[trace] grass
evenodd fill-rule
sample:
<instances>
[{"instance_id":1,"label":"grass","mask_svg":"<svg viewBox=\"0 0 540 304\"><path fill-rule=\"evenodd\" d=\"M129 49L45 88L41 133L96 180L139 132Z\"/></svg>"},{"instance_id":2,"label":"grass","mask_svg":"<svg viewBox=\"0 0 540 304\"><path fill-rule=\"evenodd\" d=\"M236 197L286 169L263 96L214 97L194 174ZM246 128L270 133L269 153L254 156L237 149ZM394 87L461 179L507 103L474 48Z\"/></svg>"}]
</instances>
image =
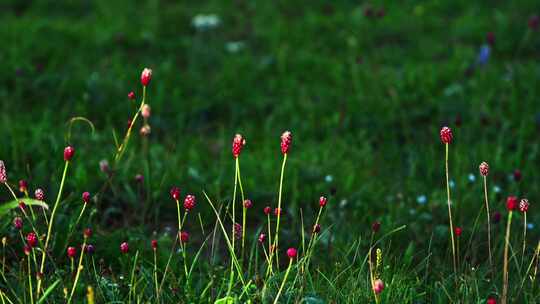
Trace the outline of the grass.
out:
<instances>
[{"instance_id":1,"label":"grass","mask_svg":"<svg viewBox=\"0 0 540 304\"><path fill-rule=\"evenodd\" d=\"M64 146L73 145L78 151L69 168L56 214L44 276L48 303L64 302L64 288L70 293L73 282L64 246L83 206L79 195L85 191L103 194L89 205L73 234L70 246L83 244L82 228L92 226L95 254L86 255L72 302L82 302L90 286L96 303L153 301L156 295L152 239L157 239L156 262L162 303L211 302L231 296L271 303L282 284L288 262L286 247L298 247L299 253L280 296L280 302L353 303L374 302L369 265L371 222L382 222L373 244L382 250L384 291L379 295L380 303L485 303L488 296L500 297L502 292L507 196L512 195L532 201L526 222L538 225L535 202L539 195L538 92L540 32L528 30L527 19L540 11L535 1L489 3L461 1L387 2L234 2L211 1L202 3L98 1L87 2L9 1L0 4L3 72L0 76L0 159L5 160L12 188L20 178L28 180L30 193L39 187L45 189L49 220L61 184ZM29 303L27 264L35 270L33 254L25 258L19 233L11 225L16 214L24 218L24 235L32 230L27 219L16 208L2 216L1 236L6 238L0 298ZM538 226L527 231L526 258L522 261L523 214L515 211L509 250L509 303L538 303L540 289L531 287L532 258L539 239ZM230 149L233 135L240 132L247 140L241 159L242 187L253 204L247 215L242 281L231 259L225 236L231 237L230 207L236 172ZM280 230L280 267L266 280L264 255L256 237L268 229L264 206L277 207L282 155L279 150L280 134L291 129L294 137L285 172ZM139 74L145 66L155 71L145 100L152 108L150 137L139 137L139 120L111 180L98 167L104 158L113 166L116 149L140 103L128 100L127 93L133 90L140 102ZM446 153L437 133L444 124L454 129L454 139L449 151L453 222L462 229L456 278L452 264L444 166ZM177 243L177 209L168 192L173 184L199 198L185 225L191 236L185 253ZM322 229L305 274L298 269L319 211L318 200L322 194L330 199L320 222ZM488 32L494 32L496 41L487 64L471 69ZM493 273L488 262L486 198L493 213L500 212L503 220L491 223ZM192 25L195 15L217 14L219 26L201 31ZM486 197L477 166L483 161L490 163ZM368 7L386 9L384 18L368 18L363 14ZM38 206L33 205L38 232L48 230ZM0 204L14 200L8 190L1 186ZM122 256L119 245L129 241L130 253ZM511 177L515 168L523 173L520 182ZM232 291L228 293L231 270L235 271ZM203 190L216 206L214 211L207 202ZM135 181L136 174L145 176L142 182ZM190 274L187 289L185 266ZM277 242L273 232L266 237ZM38 264L42 255L35 249ZM33 290L38 280L32 275Z\"/></svg>"}]
</instances>

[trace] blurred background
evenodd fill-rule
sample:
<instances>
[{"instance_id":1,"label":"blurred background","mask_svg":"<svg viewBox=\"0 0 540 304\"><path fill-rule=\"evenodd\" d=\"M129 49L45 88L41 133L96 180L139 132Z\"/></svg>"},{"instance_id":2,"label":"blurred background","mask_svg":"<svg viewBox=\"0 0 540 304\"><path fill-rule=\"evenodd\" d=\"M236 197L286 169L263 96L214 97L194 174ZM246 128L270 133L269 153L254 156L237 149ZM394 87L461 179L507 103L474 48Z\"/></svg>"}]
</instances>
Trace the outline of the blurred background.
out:
<instances>
[{"instance_id":1,"label":"blurred background","mask_svg":"<svg viewBox=\"0 0 540 304\"><path fill-rule=\"evenodd\" d=\"M386 232L402 224L409 225L394 242L425 248L430 239L446 246L447 221L444 181L444 148L437 135L441 126L448 125L455 131L450 151L450 173L457 223L468 234L483 206L482 185L477 166L484 160L490 164L489 188L495 218L508 194L531 199L531 240L538 239L538 217L534 206L539 194L540 38L538 19L540 4L536 1L202 1L27 1L5 0L0 3L1 72L0 77L0 158L6 162L12 180L28 179L31 190L42 186L50 199L55 197L61 173L63 147L71 143L78 152L69 176L64 213L74 212L83 191L97 193L108 177L98 167L101 160L111 161L115 151L115 137L122 138L138 104L126 98L130 90L141 98L140 73L145 66L154 69L147 100L152 109L150 136L139 136L140 121L113 182L91 215L103 233L120 239L132 231L159 232L175 223L175 207L167 192L174 185L199 197L197 210L210 226L216 220L201 194L204 189L218 202L226 202L232 195L234 167L230 144L235 133L242 133L248 142L241 159L244 188L261 218L264 205L275 206L281 160L280 135L285 129L293 132L293 143L285 176L284 201L286 233L290 242L299 241L300 207L307 219L315 216L319 195L331 197L325 227L330 227L327 244L346 244L369 230L372 221L379 220ZM95 132L84 122L74 122L68 139L69 119L81 116L93 122ZM145 176L142 185L135 180L137 173ZM2 190L0 200L8 200L8 193ZM252 218L254 228L261 222Z\"/></svg>"}]
</instances>

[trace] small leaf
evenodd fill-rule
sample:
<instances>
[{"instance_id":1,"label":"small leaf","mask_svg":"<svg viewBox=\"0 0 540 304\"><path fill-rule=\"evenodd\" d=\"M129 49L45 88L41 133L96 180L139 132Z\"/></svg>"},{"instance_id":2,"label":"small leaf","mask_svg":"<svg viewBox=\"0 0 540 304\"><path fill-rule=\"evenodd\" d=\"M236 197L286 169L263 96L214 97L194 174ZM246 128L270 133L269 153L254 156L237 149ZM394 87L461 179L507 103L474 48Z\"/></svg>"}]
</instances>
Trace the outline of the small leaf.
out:
<instances>
[{"instance_id":1,"label":"small leaf","mask_svg":"<svg viewBox=\"0 0 540 304\"><path fill-rule=\"evenodd\" d=\"M58 279L51 285L47 289L41 297L37 303L37 304L44 303L44 302L50 294L56 287L60 282L62 280Z\"/></svg>"},{"instance_id":2,"label":"small leaf","mask_svg":"<svg viewBox=\"0 0 540 304\"><path fill-rule=\"evenodd\" d=\"M48 209L48 205L44 202L39 200L27 198L22 198L19 200L14 200L4 203L0 205L0 217L8 213L11 209L18 208L20 202L24 202L26 204L24 205L39 206Z\"/></svg>"}]
</instances>

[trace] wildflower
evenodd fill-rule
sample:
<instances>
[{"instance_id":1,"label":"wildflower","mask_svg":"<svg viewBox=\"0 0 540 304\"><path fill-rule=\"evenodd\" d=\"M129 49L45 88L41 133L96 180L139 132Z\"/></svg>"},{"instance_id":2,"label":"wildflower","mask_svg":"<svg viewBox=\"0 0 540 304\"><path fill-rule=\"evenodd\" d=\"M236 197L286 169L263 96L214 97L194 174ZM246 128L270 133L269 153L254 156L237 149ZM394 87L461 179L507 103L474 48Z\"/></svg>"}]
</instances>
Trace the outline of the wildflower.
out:
<instances>
[{"instance_id":1,"label":"wildflower","mask_svg":"<svg viewBox=\"0 0 540 304\"><path fill-rule=\"evenodd\" d=\"M140 130L140 135L143 136L148 136L151 132L151 127L147 124L146 124L142 126Z\"/></svg>"},{"instance_id":2,"label":"wildflower","mask_svg":"<svg viewBox=\"0 0 540 304\"><path fill-rule=\"evenodd\" d=\"M23 228L23 221L21 217L15 217L13 220L13 225L15 229L20 230Z\"/></svg>"},{"instance_id":3,"label":"wildflower","mask_svg":"<svg viewBox=\"0 0 540 304\"><path fill-rule=\"evenodd\" d=\"M95 252L95 248L94 245L90 244L88 244L85 248L85 252L89 254L93 254Z\"/></svg>"},{"instance_id":4,"label":"wildflower","mask_svg":"<svg viewBox=\"0 0 540 304\"><path fill-rule=\"evenodd\" d=\"M290 148L290 146L292 142L292 133L289 131L285 131L281 136L281 150L283 154L287 154Z\"/></svg>"},{"instance_id":5,"label":"wildflower","mask_svg":"<svg viewBox=\"0 0 540 304\"><path fill-rule=\"evenodd\" d=\"M77 252L75 247L70 246L70 247L67 248L67 254L70 259L72 259L76 256L76 252Z\"/></svg>"},{"instance_id":6,"label":"wildflower","mask_svg":"<svg viewBox=\"0 0 540 304\"><path fill-rule=\"evenodd\" d=\"M494 46L495 42L495 34L492 32L488 32L486 35L486 39L487 43L491 46Z\"/></svg>"},{"instance_id":7,"label":"wildflower","mask_svg":"<svg viewBox=\"0 0 540 304\"><path fill-rule=\"evenodd\" d=\"M271 210L271 207L267 206L266 206L263 211L264 211L265 215L266 215L270 214Z\"/></svg>"},{"instance_id":8,"label":"wildflower","mask_svg":"<svg viewBox=\"0 0 540 304\"><path fill-rule=\"evenodd\" d=\"M376 221L372 223L372 228L371 226L373 233L377 233L379 231L380 227L380 225L381 225L379 221Z\"/></svg>"},{"instance_id":9,"label":"wildflower","mask_svg":"<svg viewBox=\"0 0 540 304\"><path fill-rule=\"evenodd\" d=\"M232 153L234 158L238 158L242 150L246 143L246 142L242 135L240 134L236 134L233 139L232 148Z\"/></svg>"},{"instance_id":10,"label":"wildflower","mask_svg":"<svg viewBox=\"0 0 540 304\"><path fill-rule=\"evenodd\" d=\"M321 228L320 224L315 224L313 228L313 233L319 233L321 229Z\"/></svg>"},{"instance_id":11,"label":"wildflower","mask_svg":"<svg viewBox=\"0 0 540 304\"><path fill-rule=\"evenodd\" d=\"M194 195L187 195L184 200L184 205L183 205L186 211L189 211L195 207L196 203L196 199Z\"/></svg>"},{"instance_id":12,"label":"wildflower","mask_svg":"<svg viewBox=\"0 0 540 304\"><path fill-rule=\"evenodd\" d=\"M18 205L22 212L24 213L26 209L26 205L24 201L20 201Z\"/></svg>"},{"instance_id":13,"label":"wildflower","mask_svg":"<svg viewBox=\"0 0 540 304\"><path fill-rule=\"evenodd\" d=\"M86 238L90 238L93 234L93 232L91 228L86 228L83 233L85 239Z\"/></svg>"},{"instance_id":14,"label":"wildflower","mask_svg":"<svg viewBox=\"0 0 540 304\"><path fill-rule=\"evenodd\" d=\"M529 203L528 199L525 199L525 198L521 200L519 204L519 210L522 212L527 212L529 207Z\"/></svg>"},{"instance_id":15,"label":"wildflower","mask_svg":"<svg viewBox=\"0 0 540 304\"><path fill-rule=\"evenodd\" d=\"M123 242L122 244L121 242L120 249L121 253L126 254L129 252L129 244L127 242Z\"/></svg>"},{"instance_id":16,"label":"wildflower","mask_svg":"<svg viewBox=\"0 0 540 304\"><path fill-rule=\"evenodd\" d=\"M516 209L518 205L518 201L517 197L513 196L509 196L508 198L507 196L506 206L508 211L512 211Z\"/></svg>"},{"instance_id":17,"label":"wildflower","mask_svg":"<svg viewBox=\"0 0 540 304\"><path fill-rule=\"evenodd\" d=\"M28 188L28 184L26 180L19 180L18 185L19 183L19 190L22 194L23 193L27 192Z\"/></svg>"},{"instance_id":18,"label":"wildflower","mask_svg":"<svg viewBox=\"0 0 540 304\"><path fill-rule=\"evenodd\" d=\"M528 26L530 30L536 31L538 29L540 22L540 17L538 15L534 15L530 17L528 21Z\"/></svg>"},{"instance_id":19,"label":"wildflower","mask_svg":"<svg viewBox=\"0 0 540 304\"><path fill-rule=\"evenodd\" d=\"M90 199L90 193L88 192L84 192L82 195L82 199L85 204L89 203Z\"/></svg>"},{"instance_id":20,"label":"wildflower","mask_svg":"<svg viewBox=\"0 0 540 304\"><path fill-rule=\"evenodd\" d=\"M153 250L157 250L158 245L158 241L154 239L151 241L151 246Z\"/></svg>"},{"instance_id":21,"label":"wildflower","mask_svg":"<svg viewBox=\"0 0 540 304\"><path fill-rule=\"evenodd\" d=\"M238 223L234 223L234 237L237 239L241 239L242 235L242 226Z\"/></svg>"},{"instance_id":22,"label":"wildflower","mask_svg":"<svg viewBox=\"0 0 540 304\"><path fill-rule=\"evenodd\" d=\"M323 196L322 195L319 199L319 205L320 207L324 207L327 203L327 198Z\"/></svg>"},{"instance_id":23,"label":"wildflower","mask_svg":"<svg viewBox=\"0 0 540 304\"><path fill-rule=\"evenodd\" d=\"M177 187L172 187L170 191L170 194L173 199L177 201L180 199L180 189Z\"/></svg>"},{"instance_id":24,"label":"wildflower","mask_svg":"<svg viewBox=\"0 0 540 304\"><path fill-rule=\"evenodd\" d=\"M252 201L248 199L246 199L243 204L246 209L248 209L252 207Z\"/></svg>"},{"instance_id":25,"label":"wildflower","mask_svg":"<svg viewBox=\"0 0 540 304\"><path fill-rule=\"evenodd\" d=\"M146 118L147 120L151 115L151 108L148 104L144 104L141 110L141 113L142 117Z\"/></svg>"},{"instance_id":26,"label":"wildflower","mask_svg":"<svg viewBox=\"0 0 540 304\"><path fill-rule=\"evenodd\" d=\"M292 259L296 258L297 254L297 250L294 248L289 248L287 251L287 256L291 259Z\"/></svg>"},{"instance_id":27,"label":"wildflower","mask_svg":"<svg viewBox=\"0 0 540 304\"><path fill-rule=\"evenodd\" d=\"M384 282L380 279L376 279L373 283L373 289L376 294L381 294L384 289Z\"/></svg>"},{"instance_id":28,"label":"wildflower","mask_svg":"<svg viewBox=\"0 0 540 304\"><path fill-rule=\"evenodd\" d=\"M132 90L131 92L129 92L127 96L128 96L128 99L133 100L135 99L135 94Z\"/></svg>"},{"instance_id":29,"label":"wildflower","mask_svg":"<svg viewBox=\"0 0 540 304\"><path fill-rule=\"evenodd\" d=\"M136 174L135 177L135 181L138 183L143 183L144 181L144 176L141 174Z\"/></svg>"},{"instance_id":30,"label":"wildflower","mask_svg":"<svg viewBox=\"0 0 540 304\"><path fill-rule=\"evenodd\" d=\"M517 170L514 170L513 175L513 177L515 181L520 181L522 179L522 175L520 170L519 169L515 169Z\"/></svg>"},{"instance_id":31,"label":"wildflower","mask_svg":"<svg viewBox=\"0 0 540 304\"><path fill-rule=\"evenodd\" d=\"M258 238L259 243L264 243L266 240L266 235L267 234L261 233Z\"/></svg>"},{"instance_id":32,"label":"wildflower","mask_svg":"<svg viewBox=\"0 0 540 304\"><path fill-rule=\"evenodd\" d=\"M496 299L491 297L489 299L488 297L486 304L497 304Z\"/></svg>"},{"instance_id":33,"label":"wildflower","mask_svg":"<svg viewBox=\"0 0 540 304\"><path fill-rule=\"evenodd\" d=\"M132 122L133 123L132 119L128 119L127 123L127 127L129 130L132 126Z\"/></svg>"},{"instance_id":34,"label":"wildflower","mask_svg":"<svg viewBox=\"0 0 540 304\"><path fill-rule=\"evenodd\" d=\"M489 173L489 167L488 163L484 162L482 162L479 166L479 170L481 175L483 176L487 176Z\"/></svg>"},{"instance_id":35,"label":"wildflower","mask_svg":"<svg viewBox=\"0 0 540 304\"><path fill-rule=\"evenodd\" d=\"M457 237L460 237L462 233L462 228L460 227L455 227L454 231Z\"/></svg>"},{"instance_id":36,"label":"wildflower","mask_svg":"<svg viewBox=\"0 0 540 304\"><path fill-rule=\"evenodd\" d=\"M39 189L36 189L34 194L36 199L42 201L44 201L45 197L44 191L40 188L37 188Z\"/></svg>"},{"instance_id":37,"label":"wildflower","mask_svg":"<svg viewBox=\"0 0 540 304\"><path fill-rule=\"evenodd\" d=\"M181 231L180 234L180 239L182 243L187 243L189 239L189 233L184 231Z\"/></svg>"},{"instance_id":38,"label":"wildflower","mask_svg":"<svg viewBox=\"0 0 540 304\"><path fill-rule=\"evenodd\" d=\"M101 171L106 174L110 174L110 167L109 162L105 159L101 160L99 163L100 172Z\"/></svg>"},{"instance_id":39,"label":"wildflower","mask_svg":"<svg viewBox=\"0 0 540 304\"><path fill-rule=\"evenodd\" d=\"M453 136L452 131L449 127L445 126L440 130L440 135L441 141L445 144L449 144L452 142Z\"/></svg>"},{"instance_id":40,"label":"wildflower","mask_svg":"<svg viewBox=\"0 0 540 304\"><path fill-rule=\"evenodd\" d=\"M7 181L7 174L5 165L3 161L1 159L0 161L0 183L6 183Z\"/></svg>"},{"instance_id":41,"label":"wildflower","mask_svg":"<svg viewBox=\"0 0 540 304\"><path fill-rule=\"evenodd\" d=\"M33 232L29 232L26 237L27 245L33 248L34 247L36 247L38 242L38 239L35 233Z\"/></svg>"},{"instance_id":42,"label":"wildflower","mask_svg":"<svg viewBox=\"0 0 540 304\"><path fill-rule=\"evenodd\" d=\"M73 147L69 146L67 146L64 150L64 160L66 161L70 161L73 157L75 153L75 149Z\"/></svg>"},{"instance_id":43,"label":"wildflower","mask_svg":"<svg viewBox=\"0 0 540 304\"><path fill-rule=\"evenodd\" d=\"M282 209L280 208L275 208L274 211L274 215L276 216L281 215L282 211Z\"/></svg>"},{"instance_id":44,"label":"wildflower","mask_svg":"<svg viewBox=\"0 0 540 304\"><path fill-rule=\"evenodd\" d=\"M23 250L25 255L29 256L31 252L31 247L27 245L24 245Z\"/></svg>"},{"instance_id":45,"label":"wildflower","mask_svg":"<svg viewBox=\"0 0 540 304\"><path fill-rule=\"evenodd\" d=\"M487 64L488 61L490 56L491 50L492 49L488 46L490 45L483 45L480 49L480 50L477 56L476 63L480 65L484 65Z\"/></svg>"},{"instance_id":46,"label":"wildflower","mask_svg":"<svg viewBox=\"0 0 540 304\"><path fill-rule=\"evenodd\" d=\"M152 76L152 70L148 68L144 68L141 74L141 84L146 87L150 83Z\"/></svg>"}]
</instances>

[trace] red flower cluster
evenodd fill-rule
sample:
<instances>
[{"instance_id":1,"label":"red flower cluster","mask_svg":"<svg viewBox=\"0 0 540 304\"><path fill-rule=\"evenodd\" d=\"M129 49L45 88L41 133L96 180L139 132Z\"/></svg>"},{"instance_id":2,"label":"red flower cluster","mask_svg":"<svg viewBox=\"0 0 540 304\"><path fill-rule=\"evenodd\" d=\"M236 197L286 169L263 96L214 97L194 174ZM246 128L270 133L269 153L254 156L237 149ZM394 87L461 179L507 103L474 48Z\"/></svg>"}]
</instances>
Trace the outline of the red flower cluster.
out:
<instances>
[{"instance_id":1,"label":"red flower cluster","mask_svg":"<svg viewBox=\"0 0 540 304\"><path fill-rule=\"evenodd\" d=\"M180 189L177 187L172 187L170 191L170 194L172 198L176 201L178 201L180 198Z\"/></svg>"},{"instance_id":2,"label":"red flower cluster","mask_svg":"<svg viewBox=\"0 0 540 304\"><path fill-rule=\"evenodd\" d=\"M26 237L27 245L33 248L34 247L36 247L38 243L38 239L35 233L33 232L29 232Z\"/></svg>"},{"instance_id":3,"label":"red flower cluster","mask_svg":"<svg viewBox=\"0 0 540 304\"><path fill-rule=\"evenodd\" d=\"M6 183L7 181L7 171L4 163L1 159L0 162L0 183Z\"/></svg>"},{"instance_id":4,"label":"red flower cluster","mask_svg":"<svg viewBox=\"0 0 540 304\"><path fill-rule=\"evenodd\" d=\"M457 237L460 237L462 233L462 228L460 227L455 227L454 231Z\"/></svg>"},{"instance_id":5,"label":"red flower cluster","mask_svg":"<svg viewBox=\"0 0 540 304\"><path fill-rule=\"evenodd\" d=\"M39 189L36 189L34 194L36 199L42 201L44 201L45 197L44 191L40 188L37 188Z\"/></svg>"},{"instance_id":6,"label":"red flower cluster","mask_svg":"<svg viewBox=\"0 0 540 304\"><path fill-rule=\"evenodd\" d=\"M89 203L90 199L90 193L88 192L84 192L82 195L82 199L85 204Z\"/></svg>"},{"instance_id":7,"label":"red flower cluster","mask_svg":"<svg viewBox=\"0 0 540 304\"><path fill-rule=\"evenodd\" d=\"M141 74L141 84L144 86L148 86L149 82L150 83L152 76L152 70L148 68L144 68Z\"/></svg>"},{"instance_id":8,"label":"red flower cluster","mask_svg":"<svg viewBox=\"0 0 540 304\"><path fill-rule=\"evenodd\" d=\"M289 152L290 146L292 142L292 133L289 131L285 131L281 136L281 150L283 154L287 154Z\"/></svg>"},{"instance_id":9,"label":"red flower cluster","mask_svg":"<svg viewBox=\"0 0 540 304\"><path fill-rule=\"evenodd\" d=\"M70 259L73 259L76 255L77 251L75 247L73 247L71 246L67 248L67 254Z\"/></svg>"},{"instance_id":10,"label":"red flower cluster","mask_svg":"<svg viewBox=\"0 0 540 304\"><path fill-rule=\"evenodd\" d=\"M289 248L287 251L287 256L291 259L292 259L296 258L297 254L297 250L294 248Z\"/></svg>"},{"instance_id":11,"label":"red flower cluster","mask_svg":"<svg viewBox=\"0 0 540 304\"><path fill-rule=\"evenodd\" d=\"M323 196L322 195L319 199L319 203L320 207L324 207L327 203L327 198Z\"/></svg>"},{"instance_id":12,"label":"red flower cluster","mask_svg":"<svg viewBox=\"0 0 540 304\"><path fill-rule=\"evenodd\" d=\"M120 249L121 253L126 254L129 252L129 244L127 242L123 242L122 244L121 242Z\"/></svg>"},{"instance_id":13,"label":"red flower cluster","mask_svg":"<svg viewBox=\"0 0 540 304\"><path fill-rule=\"evenodd\" d=\"M518 206L518 198L514 196L509 196L508 198L507 196L506 206L508 211L512 211L516 209Z\"/></svg>"},{"instance_id":14,"label":"red flower cluster","mask_svg":"<svg viewBox=\"0 0 540 304\"><path fill-rule=\"evenodd\" d=\"M445 126L440 131L440 135L441 141L445 144L449 144L452 142L453 136L452 131L449 127Z\"/></svg>"},{"instance_id":15,"label":"red flower cluster","mask_svg":"<svg viewBox=\"0 0 540 304\"><path fill-rule=\"evenodd\" d=\"M484 162L482 162L479 166L479 170L481 175L483 176L487 176L489 173L489 167L488 163Z\"/></svg>"},{"instance_id":16,"label":"red flower cluster","mask_svg":"<svg viewBox=\"0 0 540 304\"><path fill-rule=\"evenodd\" d=\"M75 149L73 147L69 146L67 146L64 150L64 160L66 161L70 161L73 157L75 153Z\"/></svg>"},{"instance_id":17,"label":"red flower cluster","mask_svg":"<svg viewBox=\"0 0 540 304\"><path fill-rule=\"evenodd\" d=\"M530 205L528 199L525 199L525 198L521 200L519 204L519 210L524 213L528 211L529 205Z\"/></svg>"},{"instance_id":18,"label":"red flower cluster","mask_svg":"<svg viewBox=\"0 0 540 304\"><path fill-rule=\"evenodd\" d=\"M189 233L184 231L181 231L180 234L180 239L182 243L187 243L189 240Z\"/></svg>"},{"instance_id":19,"label":"red flower cluster","mask_svg":"<svg viewBox=\"0 0 540 304\"><path fill-rule=\"evenodd\" d=\"M247 209L251 208L252 206L252 201L248 199L246 199L243 204L243 206Z\"/></svg>"},{"instance_id":20,"label":"red flower cluster","mask_svg":"<svg viewBox=\"0 0 540 304\"><path fill-rule=\"evenodd\" d=\"M28 184L26 180L20 180L19 183L19 190L21 193L25 193L28 189Z\"/></svg>"},{"instance_id":21,"label":"red flower cluster","mask_svg":"<svg viewBox=\"0 0 540 304\"><path fill-rule=\"evenodd\" d=\"M233 139L232 148L232 153L234 158L238 158L241 153L242 150L246 143L245 139L243 137L241 134L236 134Z\"/></svg>"},{"instance_id":22,"label":"red flower cluster","mask_svg":"<svg viewBox=\"0 0 540 304\"><path fill-rule=\"evenodd\" d=\"M189 211L195 207L196 203L196 199L194 195L187 195L184 201L184 207L186 211Z\"/></svg>"},{"instance_id":23,"label":"red flower cluster","mask_svg":"<svg viewBox=\"0 0 540 304\"><path fill-rule=\"evenodd\" d=\"M157 240L153 239L151 242L151 246L153 250L157 250L158 244Z\"/></svg>"},{"instance_id":24,"label":"red flower cluster","mask_svg":"<svg viewBox=\"0 0 540 304\"><path fill-rule=\"evenodd\" d=\"M263 211L264 211L265 215L269 215L271 211L271 207L270 206L266 206Z\"/></svg>"}]
</instances>

